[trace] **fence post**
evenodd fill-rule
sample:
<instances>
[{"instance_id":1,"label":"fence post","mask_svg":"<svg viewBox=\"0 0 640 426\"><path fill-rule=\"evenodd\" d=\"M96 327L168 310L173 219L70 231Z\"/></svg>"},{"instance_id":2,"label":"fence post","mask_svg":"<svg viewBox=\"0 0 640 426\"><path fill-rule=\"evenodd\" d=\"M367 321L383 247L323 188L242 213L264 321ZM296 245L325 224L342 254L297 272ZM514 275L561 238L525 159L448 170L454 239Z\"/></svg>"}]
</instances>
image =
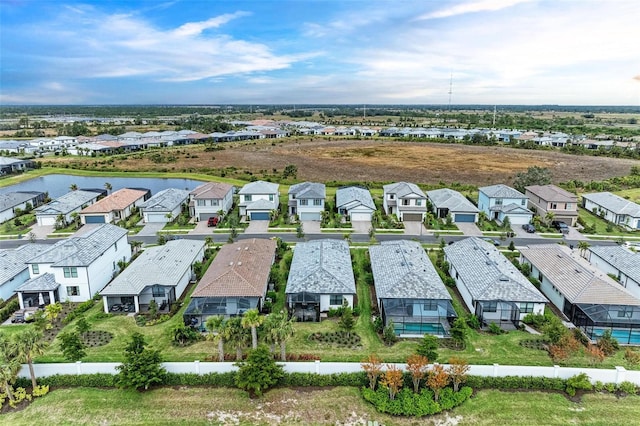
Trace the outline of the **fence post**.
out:
<instances>
[{"instance_id":1,"label":"fence post","mask_svg":"<svg viewBox=\"0 0 640 426\"><path fill-rule=\"evenodd\" d=\"M76 374L78 375L82 374L82 362L80 361L76 361Z\"/></svg>"},{"instance_id":2,"label":"fence post","mask_svg":"<svg viewBox=\"0 0 640 426\"><path fill-rule=\"evenodd\" d=\"M200 362L199 360L195 360L194 363L195 374L200 375Z\"/></svg>"},{"instance_id":3,"label":"fence post","mask_svg":"<svg viewBox=\"0 0 640 426\"><path fill-rule=\"evenodd\" d=\"M315 360L315 373L318 374L320 373L320 360Z\"/></svg>"},{"instance_id":4,"label":"fence post","mask_svg":"<svg viewBox=\"0 0 640 426\"><path fill-rule=\"evenodd\" d=\"M624 367L620 366L616 366L615 368L616 370L616 374L615 383L618 385L624 381L625 381L625 376L626 370Z\"/></svg>"},{"instance_id":5,"label":"fence post","mask_svg":"<svg viewBox=\"0 0 640 426\"><path fill-rule=\"evenodd\" d=\"M553 366L554 370L554 376L552 377L557 378L559 377L560 367L557 365L555 365Z\"/></svg>"},{"instance_id":6,"label":"fence post","mask_svg":"<svg viewBox=\"0 0 640 426\"><path fill-rule=\"evenodd\" d=\"M498 377L498 372L499 364L495 363L493 365L493 377Z\"/></svg>"}]
</instances>

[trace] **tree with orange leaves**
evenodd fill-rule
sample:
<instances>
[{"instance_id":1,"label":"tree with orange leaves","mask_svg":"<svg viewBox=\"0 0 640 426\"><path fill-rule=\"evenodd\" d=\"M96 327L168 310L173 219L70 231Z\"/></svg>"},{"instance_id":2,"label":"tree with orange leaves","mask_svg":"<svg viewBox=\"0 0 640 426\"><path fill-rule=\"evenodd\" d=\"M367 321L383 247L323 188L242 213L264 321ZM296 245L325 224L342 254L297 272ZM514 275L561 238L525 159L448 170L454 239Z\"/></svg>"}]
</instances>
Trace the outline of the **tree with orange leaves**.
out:
<instances>
[{"instance_id":1,"label":"tree with orange leaves","mask_svg":"<svg viewBox=\"0 0 640 426\"><path fill-rule=\"evenodd\" d=\"M418 393L420 382L426 376L429 362L427 358L421 355L414 354L407 357L407 371L409 371L412 377L412 381L414 386L414 392Z\"/></svg>"},{"instance_id":2,"label":"tree with orange leaves","mask_svg":"<svg viewBox=\"0 0 640 426\"><path fill-rule=\"evenodd\" d=\"M370 354L367 359L363 361L361 365L366 373L369 380L369 385L372 390L374 390L378 379L382 373L382 364L380 360L376 354Z\"/></svg>"},{"instance_id":3,"label":"tree with orange leaves","mask_svg":"<svg viewBox=\"0 0 640 426\"><path fill-rule=\"evenodd\" d=\"M448 384L450 378L449 375L443 366L439 364L435 364L428 374L427 379L427 386L433 390L434 394L434 398L437 403L440 391Z\"/></svg>"},{"instance_id":4,"label":"tree with orange leaves","mask_svg":"<svg viewBox=\"0 0 640 426\"><path fill-rule=\"evenodd\" d=\"M460 384L465 383L467 374L470 368L467 361L461 358L453 357L448 360L450 365L447 371L454 388L454 392L458 392Z\"/></svg>"},{"instance_id":5,"label":"tree with orange leaves","mask_svg":"<svg viewBox=\"0 0 640 426\"><path fill-rule=\"evenodd\" d=\"M387 364L387 368L382 377L380 384L388 389L389 395L390 400L394 400L397 394L402 386L403 382L403 372L399 368L392 364Z\"/></svg>"}]
</instances>

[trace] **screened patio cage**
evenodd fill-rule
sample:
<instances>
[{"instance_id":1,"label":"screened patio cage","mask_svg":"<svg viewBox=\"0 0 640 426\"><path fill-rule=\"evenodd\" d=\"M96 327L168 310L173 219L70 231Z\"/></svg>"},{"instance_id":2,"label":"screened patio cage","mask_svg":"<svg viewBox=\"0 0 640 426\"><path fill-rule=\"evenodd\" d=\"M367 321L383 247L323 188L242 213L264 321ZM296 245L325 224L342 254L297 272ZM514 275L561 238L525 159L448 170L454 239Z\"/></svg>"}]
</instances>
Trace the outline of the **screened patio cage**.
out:
<instances>
[{"instance_id":1,"label":"screened patio cage","mask_svg":"<svg viewBox=\"0 0 640 426\"><path fill-rule=\"evenodd\" d=\"M640 345L640 306L622 305L592 304L575 304L573 308L572 322L579 328L592 340L596 341L601 337L605 330L611 330L612 337L616 338L619 343L625 345Z\"/></svg>"},{"instance_id":2,"label":"screened patio cage","mask_svg":"<svg viewBox=\"0 0 640 426\"><path fill-rule=\"evenodd\" d=\"M296 293L287 293L287 306L291 317L295 317L296 321L303 322L307 321L318 322L320 319L320 294L316 293L302 292Z\"/></svg>"},{"instance_id":3,"label":"screened patio cage","mask_svg":"<svg viewBox=\"0 0 640 426\"><path fill-rule=\"evenodd\" d=\"M204 324L208 317L219 315L225 317L229 317L238 316L244 314L247 310L256 308L259 309L259 298L235 297L198 297L192 298L183 315L184 323L204 330Z\"/></svg>"},{"instance_id":4,"label":"screened patio cage","mask_svg":"<svg viewBox=\"0 0 640 426\"><path fill-rule=\"evenodd\" d=\"M396 334L401 336L406 335L419 335L430 334L442 336L449 336L450 322L457 316L450 300L420 299L406 299L386 298L380 300L380 310L383 322L386 326L393 320L394 329Z\"/></svg>"},{"instance_id":5,"label":"screened patio cage","mask_svg":"<svg viewBox=\"0 0 640 426\"><path fill-rule=\"evenodd\" d=\"M491 300L489 301L477 301L476 304L475 314L483 326L487 326L491 323L495 323L502 328L512 329L516 329L519 327L520 319L520 309L517 303L509 301L497 300Z\"/></svg>"}]
</instances>

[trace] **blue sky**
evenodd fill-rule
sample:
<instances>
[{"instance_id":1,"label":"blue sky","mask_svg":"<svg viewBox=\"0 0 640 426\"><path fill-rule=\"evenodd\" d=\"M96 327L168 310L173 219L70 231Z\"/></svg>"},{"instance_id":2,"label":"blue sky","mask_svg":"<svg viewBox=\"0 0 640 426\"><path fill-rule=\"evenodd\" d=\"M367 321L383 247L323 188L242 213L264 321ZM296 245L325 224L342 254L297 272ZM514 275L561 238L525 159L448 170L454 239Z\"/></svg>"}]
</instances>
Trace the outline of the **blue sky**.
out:
<instances>
[{"instance_id":1,"label":"blue sky","mask_svg":"<svg viewBox=\"0 0 640 426\"><path fill-rule=\"evenodd\" d=\"M0 104L338 104L448 104L450 79L452 83L452 104L640 105L640 0L457 0L315 0L223 0L129 1L0 0Z\"/></svg>"}]
</instances>

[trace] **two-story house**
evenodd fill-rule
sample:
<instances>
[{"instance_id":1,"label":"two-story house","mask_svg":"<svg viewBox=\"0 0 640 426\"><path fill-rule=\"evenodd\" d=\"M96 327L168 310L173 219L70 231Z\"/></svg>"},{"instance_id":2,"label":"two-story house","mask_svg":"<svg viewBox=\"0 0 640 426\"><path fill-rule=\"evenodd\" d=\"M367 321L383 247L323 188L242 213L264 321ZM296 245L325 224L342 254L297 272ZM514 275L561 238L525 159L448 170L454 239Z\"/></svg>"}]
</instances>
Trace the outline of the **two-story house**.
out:
<instances>
[{"instance_id":1,"label":"two-story house","mask_svg":"<svg viewBox=\"0 0 640 426\"><path fill-rule=\"evenodd\" d=\"M402 182L399 182L383 186L383 206L386 214L390 215L395 214L399 221L424 221L426 214L426 195L418 186L412 183Z\"/></svg>"},{"instance_id":2,"label":"two-story house","mask_svg":"<svg viewBox=\"0 0 640 426\"><path fill-rule=\"evenodd\" d=\"M289 188L288 195L288 207L290 215L297 215L301 221L320 221L325 207L326 189L324 183L305 182L293 185Z\"/></svg>"},{"instance_id":3,"label":"two-story house","mask_svg":"<svg viewBox=\"0 0 640 426\"><path fill-rule=\"evenodd\" d=\"M570 226L575 226L577 220L578 214L577 208L578 204L578 199L576 195L554 185L532 185L525 188L525 194L528 198L528 207L538 215L543 218L549 213L553 213L553 219L557 221L563 222Z\"/></svg>"},{"instance_id":4,"label":"two-story house","mask_svg":"<svg viewBox=\"0 0 640 426\"><path fill-rule=\"evenodd\" d=\"M271 211L279 209L279 185L277 184L264 181L255 181L244 185L239 192L240 201L239 204L240 216L245 216L250 220L269 220Z\"/></svg>"},{"instance_id":5,"label":"two-story house","mask_svg":"<svg viewBox=\"0 0 640 426\"><path fill-rule=\"evenodd\" d=\"M501 225L508 216L511 225L523 225L531 222L533 216L533 212L527 208L527 197L517 190L503 184L488 186L479 188L478 203L478 207L490 220L494 220Z\"/></svg>"},{"instance_id":6,"label":"two-story house","mask_svg":"<svg viewBox=\"0 0 640 426\"><path fill-rule=\"evenodd\" d=\"M233 205L233 199L234 187L229 184L217 182L209 182L195 188L189 195L189 203L190 215L200 221L205 221L213 217L224 216L230 211Z\"/></svg>"}]
</instances>

